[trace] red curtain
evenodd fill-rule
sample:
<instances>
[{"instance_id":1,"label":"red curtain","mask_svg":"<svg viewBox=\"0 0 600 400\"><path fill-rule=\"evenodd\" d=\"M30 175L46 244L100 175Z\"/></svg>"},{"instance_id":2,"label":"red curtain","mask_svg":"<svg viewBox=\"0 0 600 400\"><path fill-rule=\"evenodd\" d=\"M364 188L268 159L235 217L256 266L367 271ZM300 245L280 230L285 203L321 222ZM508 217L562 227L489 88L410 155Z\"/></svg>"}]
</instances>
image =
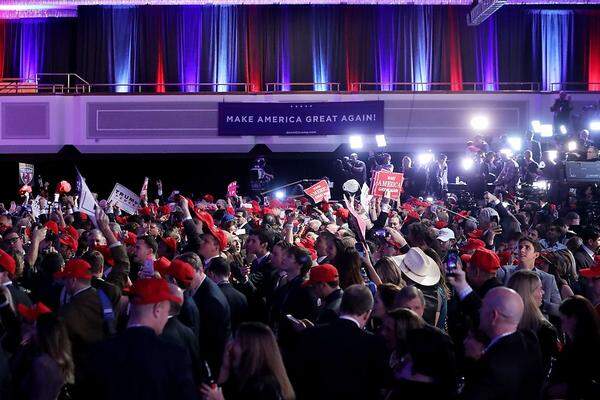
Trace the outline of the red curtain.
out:
<instances>
[{"instance_id":1,"label":"red curtain","mask_svg":"<svg viewBox=\"0 0 600 400\"><path fill-rule=\"evenodd\" d=\"M600 13L596 12L591 12L588 17L589 28L588 47L588 90L593 91L600 91L600 24L598 22L600 18Z\"/></svg>"}]
</instances>

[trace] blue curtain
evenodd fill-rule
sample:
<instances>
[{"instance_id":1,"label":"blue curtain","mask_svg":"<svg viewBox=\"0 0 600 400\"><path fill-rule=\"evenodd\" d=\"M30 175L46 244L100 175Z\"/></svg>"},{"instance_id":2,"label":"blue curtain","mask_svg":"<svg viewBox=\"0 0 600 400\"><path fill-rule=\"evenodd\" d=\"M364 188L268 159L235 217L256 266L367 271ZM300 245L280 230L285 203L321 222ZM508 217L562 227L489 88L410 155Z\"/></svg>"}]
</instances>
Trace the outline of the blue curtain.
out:
<instances>
[{"instance_id":1,"label":"blue curtain","mask_svg":"<svg viewBox=\"0 0 600 400\"><path fill-rule=\"evenodd\" d=\"M559 84L567 81L570 49L573 48L574 15L572 11L564 10L541 10L532 12L534 16L532 34L534 38L534 55L541 65L541 82L543 90L558 90L560 86L552 84Z\"/></svg>"}]
</instances>

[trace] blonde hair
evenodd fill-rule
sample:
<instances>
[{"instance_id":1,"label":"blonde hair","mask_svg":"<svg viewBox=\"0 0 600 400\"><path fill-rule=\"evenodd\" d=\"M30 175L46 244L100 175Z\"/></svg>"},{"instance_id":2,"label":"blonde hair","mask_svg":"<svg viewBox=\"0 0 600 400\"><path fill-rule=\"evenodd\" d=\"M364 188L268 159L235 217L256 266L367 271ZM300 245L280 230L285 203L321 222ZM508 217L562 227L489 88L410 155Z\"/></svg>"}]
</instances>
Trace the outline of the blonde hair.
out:
<instances>
[{"instance_id":1,"label":"blonde hair","mask_svg":"<svg viewBox=\"0 0 600 400\"><path fill-rule=\"evenodd\" d=\"M241 324L237 332L236 337L240 345L242 352L242 356L239 368L237 374L242 388L250 377L263 374L273 375L280 387L282 398L285 400L291 400L295 399L295 394L293 388L289 379L274 335L270 328L262 323L251 322Z\"/></svg>"},{"instance_id":2,"label":"blonde hair","mask_svg":"<svg viewBox=\"0 0 600 400\"><path fill-rule=\"evenodd\" d=\"M74 363L71 348L71 344L64 321L52 314L49 314L40 316L36 323L36 340L41 350L52 358L58 365L62 373L65 383L74 383Z\"/></svg>"},{"instance_id":3,"label":"blonde hair","mask_svg":"<svg viewBox=\"0 0 600 400\"><path fill-rule=\"evenodd\" d=\"M507 286L517 292L522 298L524 305L524 310L523 315L518 326L519 329L537 331L545 319L533 295L537 286L542 284L538 276L535 272L527 270L522 270L514 273L509 280Z\"/></svg>"}]
</instances>

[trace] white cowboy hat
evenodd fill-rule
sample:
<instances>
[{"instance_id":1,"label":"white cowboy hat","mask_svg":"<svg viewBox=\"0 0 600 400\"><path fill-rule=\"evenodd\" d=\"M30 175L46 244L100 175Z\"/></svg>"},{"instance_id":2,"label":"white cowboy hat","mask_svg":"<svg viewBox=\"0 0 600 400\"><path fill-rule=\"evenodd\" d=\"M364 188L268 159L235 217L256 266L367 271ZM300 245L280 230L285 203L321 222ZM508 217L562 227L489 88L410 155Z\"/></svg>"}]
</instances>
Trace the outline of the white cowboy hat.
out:
<instances>
[{"instance_id":1,"label":"white cowboy hat","mask_svg":"<svg viewBox=\"0 0 600 400\"><path fill-rule=\"evenodd\" d=\"M425 286L433 286L439 282L441 275L440 268L434 260L428 256L418 247L412 247L406 254L392 257L391 258L405 275L411 280L418 284Z\"/></svg>"}]
</instances>

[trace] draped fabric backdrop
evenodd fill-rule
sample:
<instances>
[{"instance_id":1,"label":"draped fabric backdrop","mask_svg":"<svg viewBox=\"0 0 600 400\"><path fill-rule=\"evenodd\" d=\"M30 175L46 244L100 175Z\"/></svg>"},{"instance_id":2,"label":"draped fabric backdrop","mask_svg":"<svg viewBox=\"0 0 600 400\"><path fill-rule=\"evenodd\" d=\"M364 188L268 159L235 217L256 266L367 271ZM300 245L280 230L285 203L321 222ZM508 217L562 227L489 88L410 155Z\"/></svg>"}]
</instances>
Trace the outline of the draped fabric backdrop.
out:
<instances>
[{"instance_id":1,"label":"draped fabric backdrop","mask_svg":"<svg viewBox=\"0 0 600 400\"><path fill-rule=\"evenodd\" d=\"M89 82L107 84L113 91L124 92L132 90L127 84L144 83L143 92L182 91L226 91L243 90L234 83L251 83L253 91L264 91L268 83L278 83L277 90L327 90L326 82L340 82L342 90L356 90L355 82L367 82L363 89L459 90L472 88L476 81L483 90L526 88L509 82L539 82L543 90L559 89L552 83L583 82L577 89L600 90L600 12L588 9L562 10L529 9L525 7L505 7L479 26L473 27L466 25L466 7L370 5L366 6L332 5L326 6L265 6L101 6L79 7L77 18L0 21L0 77L29 79L40 73L76 72ZM290 83L305 83L301 87Z\"/></svg>"}]
</instances>

